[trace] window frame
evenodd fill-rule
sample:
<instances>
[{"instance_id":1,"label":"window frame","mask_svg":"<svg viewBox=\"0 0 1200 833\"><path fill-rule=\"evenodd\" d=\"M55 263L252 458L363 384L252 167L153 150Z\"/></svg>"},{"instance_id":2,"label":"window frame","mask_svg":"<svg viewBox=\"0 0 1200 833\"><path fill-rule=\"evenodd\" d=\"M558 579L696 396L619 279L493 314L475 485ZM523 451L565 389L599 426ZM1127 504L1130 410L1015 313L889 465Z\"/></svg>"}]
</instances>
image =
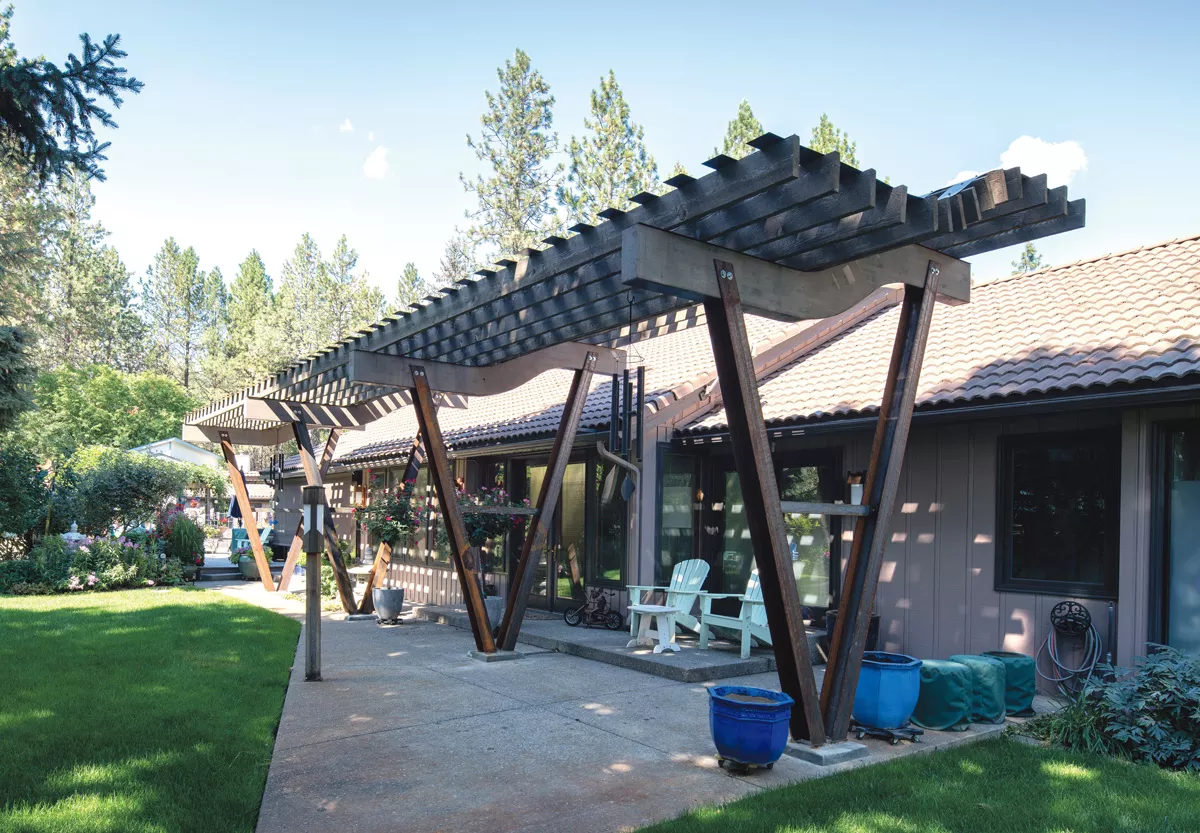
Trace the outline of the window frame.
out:
<instances>
[{"instance_id":1,"label":"window frame","mask_svg":"<svg viewBox=\"0 0 1200 833\"><path fill-rule=\"evenodd\" d=\"M1121 437L1119 427L1073 431L1001 435L997 443L997 481L994 591L1106 600L1116 600L1118 595L1120 548ZM1102 566L1104 579L1100 584L1067 581L1013 578L1011 574L1013 550L1013 452L1018 449L1042 448L1073 443L1097 444L1111 450L1110 471L1106 491L1106 538L1112 541L1102 556L1106 561Z\"/></svg>"}]
</instances>

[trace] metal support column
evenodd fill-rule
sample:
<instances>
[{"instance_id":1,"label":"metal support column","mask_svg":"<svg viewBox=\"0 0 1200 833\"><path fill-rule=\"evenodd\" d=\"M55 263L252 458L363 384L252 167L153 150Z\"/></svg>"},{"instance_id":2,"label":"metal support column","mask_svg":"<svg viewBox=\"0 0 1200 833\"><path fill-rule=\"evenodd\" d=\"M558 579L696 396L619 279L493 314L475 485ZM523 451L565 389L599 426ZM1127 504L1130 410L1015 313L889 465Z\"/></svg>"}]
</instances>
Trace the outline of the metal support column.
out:
<instances>
[{"instance_id":1,"label":"metal support column","mask_svg":"<svg viewBox=\"0 0 1200 833\"><path fill-rule=\"evenodd\" d=\"M731 263L713 260L720 297L708 297L704 302L706 319L729 427L736 468L740 479L746 522L754 549L781 687L798 704L792 710L790 727L793 738L809 740L815 747L824 743L825 738L802 609L787 541L780 499L736 277Z\"/></svg>"},{"instance_id":2,"label":"metal support column","mask_svg":"<svg viewBox=\"0 0 1200 833\"><path fill-rule=\"evenodd\" d=\"M834 741L846 738L884 552L886 548L919 381L922 362L937 295L940 270L936 262L929 261L924 287L906 285L864 488L864 500L869 513L857 519L834 631L831 637L830 654L821 694L821 706L827 735Z\"/></svg>"}]
</instances>

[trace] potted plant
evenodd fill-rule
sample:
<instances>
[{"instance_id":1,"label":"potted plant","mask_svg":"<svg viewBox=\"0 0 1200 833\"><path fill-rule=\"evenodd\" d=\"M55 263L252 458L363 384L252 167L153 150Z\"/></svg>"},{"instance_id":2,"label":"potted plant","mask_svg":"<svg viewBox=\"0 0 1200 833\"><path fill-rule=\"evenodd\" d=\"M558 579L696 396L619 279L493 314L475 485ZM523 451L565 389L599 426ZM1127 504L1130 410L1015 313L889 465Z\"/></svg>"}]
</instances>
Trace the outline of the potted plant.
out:
<instances>
[{"instance_id":1,"label":"potted plant","mask_svg":"<svg viewBox=\"0 0 1200 833\"><path fill-rule=\"evenodd\" d=\"M413 510L413 496L415 481L407 480L396 490L373 493L368 507L356 509L356 513L365 524L369 534L380 542L380 546L385 545L394 550L408 541L410 535L419 525L419 513ZM386 573L372 590L372 599L379 621L398 621L403 605L404 599L404 587L392 587Z\"/></svg>"}]
</instances>

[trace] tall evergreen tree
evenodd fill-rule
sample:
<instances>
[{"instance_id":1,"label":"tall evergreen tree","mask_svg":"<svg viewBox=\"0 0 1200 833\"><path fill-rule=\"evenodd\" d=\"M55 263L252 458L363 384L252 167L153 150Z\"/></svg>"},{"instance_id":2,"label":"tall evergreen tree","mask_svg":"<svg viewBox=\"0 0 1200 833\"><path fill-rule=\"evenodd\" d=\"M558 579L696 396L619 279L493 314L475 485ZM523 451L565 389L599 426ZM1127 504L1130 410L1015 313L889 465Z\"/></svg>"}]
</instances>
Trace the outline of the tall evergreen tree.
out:
<instances>
[{"instance_id":1,"label":"tall evergreen tree","mask_svg":"<svg viewBox=\"0 0 1200 833\"><path fill-rule=\"evenodd\" d=\"M554 97L542 75L532 68L528 55L519 49L497 73L500 84L498 93L485 92L487 108L481 119L482 131L479 138L467 137L467 144L488 167L487 174L470 179L459 173L465 190L478 198L478 208L466 215L475 221L469 232L474 242L489 246L501 254L513 254L531 245L553 229L555 212L550 200L563 166L549 163L557 147L557 135L552 131Z\"/></svg>"},{"instance_id":2,"label":"tall evergreen tree","mask_svg":"<svg viewBox=\"0 0 1200 833\"><path fill-rule=\"evenodd\" d=\"M257 250L252 250L241 264L230 288L228 308L231 348L235 354L244 352L250 340L256 320L270 307L273 296L272 282L265 265Z\"/></svg>"},{"instance_id":3,"label":"tall evergreen tree","mask_svg":"<svg viewBox=\"0 0 1200 833\"><path fill-rule=\"evenodd\" d=\"M438 268L435 272L433 278L434 287L448 286L457 282L468 279L478 268L475 253L475 248L468 237L462 234L457 233L448 240Z\"/></svg>"},{"instance_id":4,"label":"tall evergreen tree","mask_svg":"<svg viewBox=\"0 0 1200 833\"><path fill-rule=\"evenodd\" d=\"M88 182L81 174L72 173L61 178L55 193L62 221L60 229L47 244L48 265L45 288L46 322L39 330L36 349L40 367L53 368L66 364L76 366L92 363L103 363L130 369L138 369L144 358L141 343L143 328L134 308L132 277L114 249L102 243L108 232L90 219L95 200Z\"/></svg>"},{"instance_id":5,"label":"tall evergreen tree","mask_svg":"<svg viewBox=\"0 0 1200 833\"><path fill-rule=\"evenodd\" d=\"M755 149L746 143L762 135L764 131L762 125L754 115L751 107L747 100L740 101L736 116L728 123L725 136L720 149L714 149L714 156L718 154L724 154L736 159L742 158L750 154Z\"/></svg>"},{"instance_id":6,"label":"tall evergreen tree","mask_svg":"<svg viewBox=\"0 0 1200 833\"><path fill-rule=\"evenodd\" d=\"M602 76L599 89L591 91L590 104L591 117L584 120L584 126L591 133L581 138L572 136L568 151L570 160L566 182L558 188L558 198L567 208L571 219L594 225L598 222L598 212L608 207L623 207L628 198L643 191L650 191L657 186L657 166L653 157L646 151L643 127L631 121L629 107L611 69L606 79Z\"/></svg>"},{"instance_id":7,"label":"tall evergreen tree","mask_svg":"<svg viewBox=\"0 0 1200 833\"><path fill-rule=\"evenodd\" d=\"M856 143L851 141L848 135L835 127L826 114L823 113L817 126L812 129L809 146L813 150L822 153L838 152L840 156L840 161L854 167L858 167L858 161L856 155Z\"/></svg>"},{"instance_id":8,"label":"tall evergreen tree","mask_svg":"<svg viewBox=\"0 0 1200 833\"><path fill-rule=\"evenodd\" d=\"M120 35L110 34L97 46L86 33L81 35L82 58L69 54L62 68L44 58L28 59L19 57L9 35L14 8L10 5L0 12L0 132L5 140L0 146L0 151L20 157L44 183L50 176L61 176L73 169L92 177L104 179L100 163L109 144L97 142L94 131L95 126L116 128L111 113L97 102L107 101L116 109L122 105L122 93L139 93L143 84L115 63L127 56L119 47Z\"/></svg>"},{"instance_id":9,"label":"tall evergreen tree","mask_svg":"<svg viewBox=\"0 0 1200 833\"><path fill-rule=\"evenodd\" d=\"M358 254L349 245L344 235L338 242L329 261L324 260L316 241L306 232L282 269L278 312L280 323L285 329L284 343L285 362L311 355L320 349L379 319L384 308L384 298L379 289L369 284L365 274L356 273Z\"/></svg>"},{"instance_id":10,"label":"tall evergreen tree","mask_svg":"<svg viewBox=\"0 0 1200 833\"><path fill-rule=\"evenodd\" d=\"M183 251L173 237L169 238L155 257L154 262L148 270L141 293L147 325L158 366L164 367L188 389L192 381L192 372L203 352L205 332L220 312L224 285L218 290L215 282L199 268L198 256L191 247Z\"/></svg>"},{"instance_id":11,"label":"tall evergreen tree","mask_svg":"<svg viewBox=\"0 0 1200 833\"><path fill-rule=\"evenodd\" d=\"M1026 243L1022 249L1018 258L1011 263L1013 275L1036 271L1048 266L1044 258L1038 251L1033 243Z\"/></svg>"},{"instance_id":12,"label":"tall evergreen tree","mask_svg":"<svg viewBox=\"0 0 1200 833\"><path fill-rule=\"evenodd\" d=\"M410 262L405 264L397 285L397 293L396 304L397 308L408 307L416 301L428 294L428 290L414 263Z\"/></svg>"}]
</instances>

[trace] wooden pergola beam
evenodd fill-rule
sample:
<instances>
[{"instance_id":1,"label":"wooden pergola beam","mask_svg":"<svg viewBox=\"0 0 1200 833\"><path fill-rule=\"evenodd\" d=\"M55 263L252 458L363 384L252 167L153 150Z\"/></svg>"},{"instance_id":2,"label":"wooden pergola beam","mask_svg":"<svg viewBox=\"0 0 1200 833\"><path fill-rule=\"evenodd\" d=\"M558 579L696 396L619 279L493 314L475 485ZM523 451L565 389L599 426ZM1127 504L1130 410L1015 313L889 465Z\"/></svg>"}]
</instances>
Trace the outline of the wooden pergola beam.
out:
<instances>
[{"instance_id":1,"label":"wooden pergola beam","mask_svg":"<svg viewBox=\"0 0 1200 833\"><path fill-rule=\"evenodd\" d=\"M381 415L364 405L348 406L324 405L273 399L247 397L241 406L244 419L266 422L294 423L299 421L312 428L351 430L361 430Z\"/></svg>"},{"instance_id":2,"label":"wooden pergola beam","mask_svg":"<svg viewBox=\"0 0 1200 833\"><path fill-rule=\"evenodd\" d=\"M257 524L244 476L237 464L235 450L228 433L222 432L219 436L218 440L227 465L228 472L243 519L253 554L264 589L271 593L275 589L270 570L270 562L266 559L263 546L257 528Z\"/></svg>"},{"instance_id":3,"label":"wooden pergola beam","mask_svg":"<svg viewBox=\"0 0 1200 833\"><path fill-rule=\"evenodd\" d=\"M297 525L278 584L278 592L287 592L297 562L302 551L303 518ZM318 473L322 481L327 473L339 440L341 431L335 428L331 430L324 447L322 455L318 464Z\"/></svg>"},{"instance_id":4,"label":"wooden pergola beam","mask_svg":"<svg viewBox=\"0 0 1200 833\"><path fill-rule=\"evenodd\" d=\"M423 368L427 383L432 390L475 396L488 396L511 391L548 370L557 369L577 369L590 355L596 372L608 375L618 374L625 369L625 353L618 350L602 350L591 344L563 343L492 366L474 367L364 351L352 351L348 362L348 378L359 384L413 388L413 367Z\"/></svg>"},{"instance_id":5,"label":"wooden pergola beam","mask_svg":"<svg viewBox=\"0 0 1200 833\"><path fill-rule=\"evenodd\" d=\"M324 514L325 522L323 532L328 556L342 606L347 614L355 614L357 610L353 589L353 584L343 562L331 511ZM323 476L315 455L308 427L304 422L292 422L291 426L298 448L302 466L305 473L306 486L323 486Z\"/></svg>"},{"instance_id":6,"label":"wooden pergola beam","mask_svg":"<svg viewBox=\"0 0 1200 833\"><path fill-rule=\"evenodd\" d=\"M421 434L424 438L431 481L435 486L450 545L450 552L458 577L478 652L489 654L497 652L483 598L483 589L477 563L466 535L464 522L457 498L454 474L439 424L432 392L422 367L415 364L412 368L414 403Z\"/></svg>"},{"instance_id":7,"label":"wooden pergola beam","mask_svg":"<svg viewBox=\"0 0 1200 833\"><path fill-rule=\"evenodd\" d=\"M212 425L199 425L183 423L181 435L183 440L189 442L204 442L220 444L223 436L235 445L270 446L279 445L291 439L290 427L286 424L263 428L254 428L224 427Z\"/></svg>"},{"instance_id":8,"label":"wooden pergola beam","mask_svg":"<svg viewBox=\"0 0 1200 833\"><path fill-rule=\"evenodd\" d=\"M857 519L821 694L821 705L827 737L836 741L846 738L885 549L888 541L925 348L929 332L940 278L940 263L931 260L927 265L927 281L924 287L906 286L864 487L864 502L870 513Z\"/></svg>"},{"instance_id":9,"label":"wooden pergola beam","mask_svg":"<svg viewBox=\"0 0 1200 833\"><path fill-rule=\"evenodd\" d=\"M714 258L709 265L715 272L712 289L719 297L705 296L704 305L711 344L729 426L734 459L741 486L746 524L750 532L781 688L797 702L791 713L790 727L793 738L809 740L815 747L824 743L825 736L800 599L786 537L779 491L761 404L754 364L739 294L739 282L734 265Z\"/></svg>"},{"instance_id":10,"label":"wooden pergola beam","mask_svg":"<svg viewBox=\"0 0 1200 833\"><path fill-rule=\"evenodd\" d=\"M712 298L716 289L701 271L715 259L731 264L737 272L742 306L759 314L792 321L827 317L840 313L884 285L897 283L924 286L927 265L934 256L944 267L941 294L950 301L968 301L970 294L970 265L918 246L908 246L816 272L804 272L642 225L625 230L621 278L628 284L698 301Z\"/></svg>"},{"instance_id":11,"label":"wooden pergola beam","mask_svg":"<svg viewBox=\"0 0 1200 833\"><path fill-rule=\"evenodd\" d=\"M498 632L498 640L502 650L514 650L519 635L538 563L545 549L565 474L588 394L599 351L587 353L579 368L575 370L571 385L551 450L547 474L543 480L536 504L536 512L525 535L520 556L513 575L502 620Z\"/></svg>"}]
</instances>

